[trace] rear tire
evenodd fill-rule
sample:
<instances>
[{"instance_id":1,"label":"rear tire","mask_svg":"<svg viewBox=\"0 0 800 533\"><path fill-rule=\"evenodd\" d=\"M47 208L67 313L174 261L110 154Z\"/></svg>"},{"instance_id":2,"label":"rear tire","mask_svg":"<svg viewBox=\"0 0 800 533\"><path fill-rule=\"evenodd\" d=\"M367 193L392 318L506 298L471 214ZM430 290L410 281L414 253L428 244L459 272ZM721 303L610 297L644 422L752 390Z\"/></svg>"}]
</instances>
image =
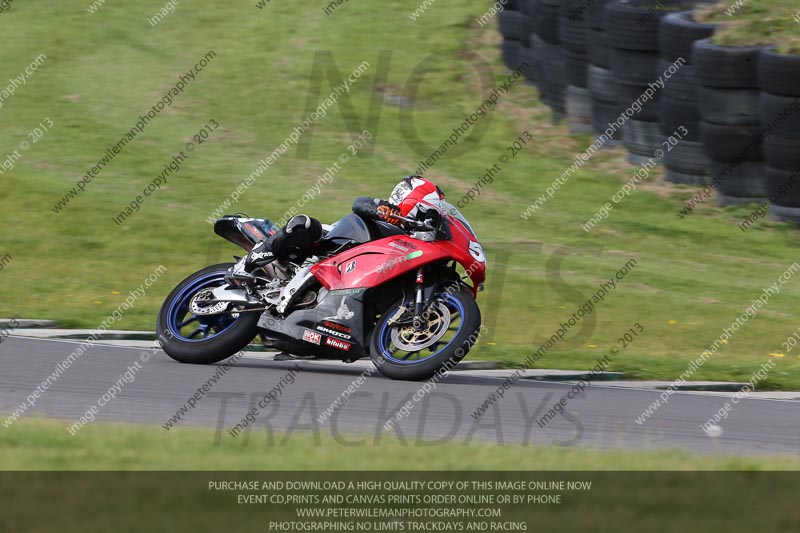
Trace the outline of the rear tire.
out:
<instances>
[{"instance_id":1,"label":"rear tire","mask_svg":"<svg viewBox=\"0 0 800 533\"><path fill-rule=\"evenodd\" d=\"M167 297L158 314L156 329L162 348L171 358L182 363L199 364L208 364L221 361L237 353L250 343L256 336L258 329L257 325L260 313L255 312L239 314L237 318L230 315L209 315L197 320L198 329L207 328L210 335L204 338L193 338L186 332L193 326L191 321L184 328L178 327L185 322L192 313L188 310L188 301L202 289L223 285L225 275L233 263L223 263L204 268L192 274L182 281Z\"/></svg>"},{"instance_id":2,"label":"rear tire","mask_svg":"<svg viewBox=\"0 0 800 533\"><path fill-rule=\"evenodd\" d=\"M373 333L370 352L372 361L383 375L392 379L415 381L427 380L443 368L452 369L468 353L480 334L481 318L480 310L470 290L463 286L455 290L441 292L442 300L453 316L455 311L459 312L461 320L456 333L443 348L439 349L433 354L417 361L399 359L398 351L391 352L390 347L396 347L391 338L392 328L388 326L388 322L403 301L397 300L386 309L379 320ZM442 335L446 335L446 330ZM434 347L439 343L434 343Z\"/></svg>"}]
</instances>

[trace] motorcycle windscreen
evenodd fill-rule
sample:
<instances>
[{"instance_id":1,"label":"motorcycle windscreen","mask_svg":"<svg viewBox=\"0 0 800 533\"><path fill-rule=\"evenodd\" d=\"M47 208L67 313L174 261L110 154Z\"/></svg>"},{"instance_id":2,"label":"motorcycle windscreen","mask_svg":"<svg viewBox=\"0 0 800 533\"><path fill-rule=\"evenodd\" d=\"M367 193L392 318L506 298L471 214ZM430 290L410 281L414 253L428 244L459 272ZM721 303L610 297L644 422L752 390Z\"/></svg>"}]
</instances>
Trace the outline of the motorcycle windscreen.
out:
<instances>
[{"instance_id":1,"label":"motorcycle windscreen","mask_svg":"<svg viewBox=\"0 0 800 533\"><path fill-rule=\"evenodd\" d=\"M367 225L362 218L354 214L350 214L337 221L333 227L324 238L327 240L342 242L352 241L359 243L365 243L371 241L371 236Z\"/></svg>"}]
</instances>

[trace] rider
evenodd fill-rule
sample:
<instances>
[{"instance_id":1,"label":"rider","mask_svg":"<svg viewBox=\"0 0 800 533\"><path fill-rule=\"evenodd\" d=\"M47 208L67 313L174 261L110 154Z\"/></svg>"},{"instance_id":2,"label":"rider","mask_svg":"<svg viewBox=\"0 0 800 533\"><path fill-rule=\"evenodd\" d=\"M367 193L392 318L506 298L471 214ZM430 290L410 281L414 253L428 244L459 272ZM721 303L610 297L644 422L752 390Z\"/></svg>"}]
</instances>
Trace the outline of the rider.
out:
<instances>
[{"instance_id":1,"label":"rider","mask_svg":"<svg viewBox=\"0 0 800 533\"><path fill-rule=\"evenodd\" d=\"M388 201L370 197L360 197L355 200L352 209L354 213L368 219L378 219L402 227L402 222L397 216L416 218L420 213L429 212L432 208L443 215L449 206L444 199L444 194L438 186L423 177L414 175L405 177L394 188ZM301 213L289 220L286 225L271 236L257 244L246 257L242 268L233 274L240 278L252 278L252 271L269 263L274 259L285 260L297 253L310 247L322 238L322 225L318 220Z\"/></svg>"}]
</instances>

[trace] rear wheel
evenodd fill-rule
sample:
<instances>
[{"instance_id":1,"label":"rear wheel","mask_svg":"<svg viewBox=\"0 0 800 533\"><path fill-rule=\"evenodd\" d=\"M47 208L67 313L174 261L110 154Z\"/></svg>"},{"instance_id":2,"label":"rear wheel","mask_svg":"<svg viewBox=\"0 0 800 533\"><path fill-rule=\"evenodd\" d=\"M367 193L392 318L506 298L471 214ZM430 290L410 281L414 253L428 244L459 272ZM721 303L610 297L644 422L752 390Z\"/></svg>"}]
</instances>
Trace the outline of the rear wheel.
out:
<instances>
[{"instance_id":1,"label":"rear wheel","mask_svg":"<svg viewBox=\"0 0 800 533\"><path fill-rule=\"evenodd\" d=\"M163 349L172 358L182 363L207 364L218 362L232 356L242 349L256 336L259 313L255 312L234 314L217 314L203 315L201 311L215 304L203 304L204 297L213 289L225 284L225 275L233 263L225 263L207 267L196 272L185 279L167 297L159 312L157 323L157 331Z\"/></svg>"},{"instance_id":2,"label":"rear wheel","mask_svg":"<svg viewBox=\"0 0 800 533\"><path fill-rule=\"evenodd\" d=\"M465 286L438 293L425 315L426 319L422 329L416 330L411 322L413 315L413 302L397 300L386 309L379 320L372 337L371 356L373 362L381 373L389 378L416 381L428 379L442 368L451 369L462 359L478 339L481 325L480 310L471 293ZM402 305L409 309L400 317L395 317ZM398 322L394 325L388 324L393 318Z\"/></svg>"}]
</instances>

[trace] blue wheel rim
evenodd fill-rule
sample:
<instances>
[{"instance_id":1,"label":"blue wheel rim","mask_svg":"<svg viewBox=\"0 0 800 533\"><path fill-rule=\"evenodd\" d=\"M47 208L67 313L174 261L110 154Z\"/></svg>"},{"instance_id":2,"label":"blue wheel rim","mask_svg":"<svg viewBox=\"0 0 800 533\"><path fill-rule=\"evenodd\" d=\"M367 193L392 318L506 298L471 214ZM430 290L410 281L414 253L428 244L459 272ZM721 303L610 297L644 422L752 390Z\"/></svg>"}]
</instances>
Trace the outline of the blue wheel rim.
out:
<instances>
[{"instance_id":1,"label":"blue wheel rim","mask_svg":"<svg viewBox=\"0 0 800 533\"><path fill-rule=\"evenodd\" d=\"M459 316L459 322L455 332L449 340L443 343L437 341L435 350L425 349L418 352L410 352L419 354L419 357L397 356L398 352L393 350L393 345L391 339L391 328L385 321L378 332L378 349L381 356L390 362L406 365L420 364L433 358L439 355L453 345L456 339L464 326L464 308L461 302L450 293L437 294L437 299L443 303L451 313L451 318L456 311ZM399 306L391 309L387 313L392 314L396 312ZM453 324L451 323L448 331L453 331ZM406 354L410 353L402 350L397 350ZM413 305L407 302L406 305ZM446 331L444 336L448 336Z\"/></svg>"},{"instance_id":2,"label":"blue wheel rim","mask_svg":"<svg viewBox=\"0 0 800 533\"><path fill-rule=\"evenodd\" d=\"M199 291L211 287L218 287L224 284L227 271L209 272L194 280L181 291L172 301L167 313L167 326L174 337L184 342L196 343L205 342L216 337L231 328L242 316L235 317L231 315L225 315L197 316L191 313L189 306L191 300Z\"/></svg>"}]
</instances>

